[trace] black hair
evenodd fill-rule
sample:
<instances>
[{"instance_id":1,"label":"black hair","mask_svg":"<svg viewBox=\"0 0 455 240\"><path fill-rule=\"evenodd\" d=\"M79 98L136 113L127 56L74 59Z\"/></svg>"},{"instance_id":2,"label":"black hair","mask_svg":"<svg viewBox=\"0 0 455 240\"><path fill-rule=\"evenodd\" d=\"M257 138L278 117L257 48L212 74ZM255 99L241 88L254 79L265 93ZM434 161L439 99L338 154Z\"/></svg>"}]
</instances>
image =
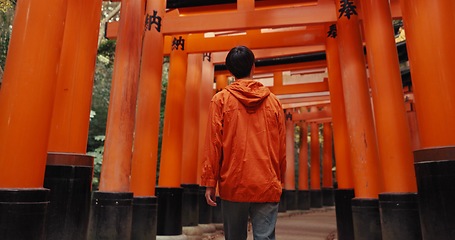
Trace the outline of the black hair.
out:
<instances>
[{"instance_id":1,"label":"black hair","mask_svg":"<svg viewBox=\"0 0 455 240\"><path fill-rule=\"evenodd\" d=\"M230 50L225 60L227 69L233 74L236 79L247 78L250 74L255 61L255 57L253 53L250 49L245 46L236 46Z\"/></svg>"}]
</instances>

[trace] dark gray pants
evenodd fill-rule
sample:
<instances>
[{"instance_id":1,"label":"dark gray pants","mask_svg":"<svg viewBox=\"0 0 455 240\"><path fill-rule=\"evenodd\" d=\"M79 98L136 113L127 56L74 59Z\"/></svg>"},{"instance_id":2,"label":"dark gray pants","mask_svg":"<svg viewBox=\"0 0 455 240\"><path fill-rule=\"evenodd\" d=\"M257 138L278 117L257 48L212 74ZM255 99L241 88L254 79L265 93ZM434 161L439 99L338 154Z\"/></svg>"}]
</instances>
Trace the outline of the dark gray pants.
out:
<instances>
[{"instance_id":1,"label":"dark gray pants","mask_svg":"<svg viewBox=\"0 0 455 240\"><path fill-rule=\"evenodd\" d=\"M222 200L221 207L222 207L224 224L225 240L247 240L247 235L248 215L251 218L253 231L254 240L275 240L275 227L277 219L278 209L278 203L257 203L237 202L233 202Z\"/></svg>"}]
</instances>

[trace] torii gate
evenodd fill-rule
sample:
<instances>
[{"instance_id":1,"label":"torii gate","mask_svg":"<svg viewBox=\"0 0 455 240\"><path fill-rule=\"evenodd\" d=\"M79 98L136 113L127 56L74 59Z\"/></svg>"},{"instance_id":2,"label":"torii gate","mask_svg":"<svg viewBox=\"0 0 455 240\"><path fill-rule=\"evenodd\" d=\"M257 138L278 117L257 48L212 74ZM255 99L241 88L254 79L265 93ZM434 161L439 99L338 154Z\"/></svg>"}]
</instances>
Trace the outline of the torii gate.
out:
<instances>
[{"instance_id":1,"label":"torii gate","mask_svg":"<svg viewBox=\"0 0 455 240\"><path fill-rule=\"evenodd\" d=\"M109 114L105 156L100 191L94 193L89 234L89 238L97 238L111 232L116 225L111 221L95 223L98 218L106 215L113 221L120 221L122 226L111 239L129 239L134 232L143 230L144 219L135 221L132 209L154 204L154 186L150 186L155 173L155 146L146 146L155 141L157 129L157 102L156 83L160 78L161 60L165 51L169 51L171 62L163 147L158 196L159 216L167 216L166 220L158 219L158 229L162 235L177 235L181 233L180 213L165 203L181 201L182 167L184 101L187 70L188 62L199 60L187 58L190 49L182 49L181 41L170 51L163 36L181 36L191 45L190 37L204 32L243 31L254 33L255 29L303 26L328 31L328 25L336 23L338 36L323 40L318 44L325 47L329 72L329 89L332 97L332 81L342 82L343 99L353 176L353 182L349 183L347 174L339 184L340 190L354 189L355 199L342 195L350 210L355 238L371 239L386 238L415 239L420 232L418 218L422 219L422 234L425 239L454 239L450 226L455 223L451 183L454 179L452 151L455 139L449 134L455 127L450 121L455 113L452 80L454 68L449 65L454 52L455 33L444 31L455 23L451 10L455 7L451 0L425 1L374 1L267 1L239 0L234 4L165 11L166 1L147 1L123 0L120 22ZM3 205L12 210L19 203L30 202L30 206L38 209L36 217L30 218L19 211L0 214L3 234L12 239L19 234L27 234L26 239L40 239L44 234L43 220L48 199L43 184L44 172L53 121L62 110L53 114L55 97L57 102L65 98L58 95L69 88L56 88L58 75L76 70L54 70L69 59L60 56L68 47L60 47L62 42L67 41L65 32L76 23L64 25L71 11L82 5L77 0L68 0L68 16L66 1L53 1L44 7L34 0L18 1L17 9L0 98L0 194ZM396 51L390 20L401 16L401 9L408 37L408 48L419 125L420 149L415 151L416 178L413 173L413 160L404 109ZM371 87L374 107L371 106L359 20L363 20L364 37L367 48ZM144 16L161 17L160 30L150 27L144 32ZM214 38L212 48L203 49L206 43L200 36L194 48L199 45L198 53L227 50L214 50L217 44L230 48ZM211 63L199 61L201 78L207 80L214 74ZM276 38L273 46L264 41L254 48L271 48L292 47ZM81 152L73 145L58 147L62 153ZM343 117L334 113L333 118L335 139L339 139L336 116ZM409 207L398 216L392 211L397 205ZM419 217L416 213L416 179L419 197ZM70 110L79 117L86 116L87 107L80 111ZM248 37L235 43L255 46ZM36 226L26 233L20 226ZM87 126L78 126L78 132L87 132ZM427 21L434 16L438 16L431 25ZM99 7L99 1L93 1L93 8ZM258 39L273 33L261 33ZM437 176L440 172L446 177L441 180ZM46 32L36 31L45 25ZM97 23L95 18L89 18L90 23ZM433 46L441 50L435 55ZM376 227L367 232L367 225ZM159 22L149 22L154 28ZM68 134L62 138L70 139L72 135ZM335 147L342 142L335 140ZM74 100L81 96L69 96Z\"/></svg>"},{"instance_id":2,"label":"torii gate","mask_svg":"<svg viewBox=\"0 0 455 240\"><path fill-rule=\"evenodd\" d=\"M166 177L160 178L160 183L172 185L171 187L178 187L179 181L175 181L175 177L169 176L171 177ZM180 16L177 18L185 18L184 22L193 21L194 21L191 26L198 26L205 25L201 23L201 18L196 16L194 18L190 16L191 17L180 17ZM311 9L313 12L317 10L318 10L322 11L323 7L333 6L333 3L331 6L329 1L322 1L324 2L320 2L317 6L316 9ZM369 192L370 191L365 191L364 195L368 196L369 195L373 195L379 191L379 186L374 184L370 186L372 186L372 190ZM237 9L240 11L240 10L244 11L246 9L251 11L252 10L251 5L247 4L243 5L242 3L238 3ZM377 176L378 173L377 173L373 172L368 172L367 174L369 178L376 179L372 182L377 182L377 184L379 184L380 181ZM175 159L174 159L170 165L165 165L168 166L170 169L175 168L180 169L179 164ZM188 38L182 38L181 35L178 39L174 37L173 44L176 39L180 44L182 40L184 40L188 43L190 38L188 35ZM366 126L368 126L370 133L375 131L372 128L372 124L367 122L369 121L371 122L373 121L369 120L365 122ZM378 158L373 156L376 154L374 149L369 151L371 153L368 153L372 159L377 159ZM367 114L368 117L368 112L371 112L371 108L367 108L363 110L362 114ZM373 141L374 137L375 136L371 135L369 137L369 141ZM238 16L231 16L230 15L230 19L233 17L236 19L242 18ZM226 30L219 26L218 26L216 30ZM370 165L374 168L375 163L374 162L378 160L374 160L373 163L368 165ZM163 26L165 26L165 20L170 18L163 18ZM181 25L176 23L172 24L173 27L178 25L182 26L183 21ZM214 30L209 27L208 27L203 31ZM249 23L249 27L254 26L254 23ZM286 23L279 23L281 27L282 25L286 26ZM249 12L250 15L253 15L257 12ZM305 20L299 19L300 23L305 22ZM190 32L190 30L186 31L184 30L181 32L186 33ZM202 44L203 46L207 46L211 44ZM164 181L166 180L161 181L161 179L167 179L169 178L169 180ZM222 44L216 44L219 46L225 46ZM173 233L179 233L178 229ZM221 16L217 15L216 18L221 18ZM186 53L188 53L188 48L185 49ZM177 133L174 137L174 138L178 138ZM186 29L191 29L190 25L189 27L185 28ZM171 16L170 21L174 20ZM194 32L198 32L198 30L193 30ZM306 9L310 9L311 8L309 6L308 8L304 8ZM288 14L291 16L295 16L296 15ZM207 21L206 17L203 21ZM254 46L250 46L251 48L255 48ZM180 174L174 174L174 176L177 175L177 176ZM189 14L190 15L189 13L185 13L185 15ZM376 144L372 144L373 147ZM178 159L181 157L175 157ZM162 171L166 173L168 171ZM242 14L244 13L240 13L240 15ZM207 22L211 22L213 21L209 21ZM265 13L268 14L270 13ZM175 16L177 15L172 15ZM178 49L178 44L177 47ZM226 50L228 49L223 49ZM185 70L180 70L183 71ZM169 181L168 183L166 182Z\"/></svg>"}]
</instances>

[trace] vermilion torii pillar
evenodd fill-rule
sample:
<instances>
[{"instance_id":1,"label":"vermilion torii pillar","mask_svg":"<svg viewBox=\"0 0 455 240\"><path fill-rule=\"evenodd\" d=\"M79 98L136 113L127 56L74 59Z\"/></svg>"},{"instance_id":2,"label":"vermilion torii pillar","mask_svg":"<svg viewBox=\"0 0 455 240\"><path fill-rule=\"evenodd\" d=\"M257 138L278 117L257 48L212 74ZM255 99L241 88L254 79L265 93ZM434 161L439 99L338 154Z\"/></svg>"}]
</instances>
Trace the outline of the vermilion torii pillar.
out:
<instances>
[{"instance_id":1,"label":"vermilion torii pillar","mask_svg":"<svg viewBox=\"0 0 455 240\"><path fill-rule=\"evenodd\" d=\"M297 199L295 183L295 162L294 149L295 145L294 134L294 124L292 120L292 116L293 110L291 109L286 109L286 169L284 187L283 191L285 202L286 210L297 210Z\"/></svg>"},{"instance_id":2,"label":"vermilion torii pillar","mask_svg":"<svg viewBox=\"0 0 455 240\"><path fill-rule=\"evenodd\" d=\"M181 185L183 189L182 222L182 226L197 226L199 222L199 211L198 196L199 186L197 180L198 163L199 117L199 99L201 86L202 64L202 54L188 54L188 64L185 91L184 121L183 124L183 138L184 140L182 148L182 166ZM192 234L188 231L187 236Z\"/></svg>"},{"instance_id":3,"label":"vermilion torii pillar","mask_svg":"<svg viewBox=\"0 0 455 240\"><path fill-rule=\"evenodd\" d=\"M413 166L414 161L412 151L409 129L404 102L403 90L398 58L397 49L395 42L393 27L390 23L392 18L390 10L389 1L385 0L370 1L362 0L363 20L369 66L371 90L373 99L374 114L380 160L384 179L384 192L379 195L381 218L382 237L384 240L391 239L421 239L420 223L417 206L417 201L415 173Z\"/></svg>"},{"instance_id":4,"label":"vermilion torii pillar","mask_svg":"<svg viewBox=\"0 0 455 240\"><path fill-rule=\"evenodd\" d=\"M199 102L199 132L198 149L197 176L198 184L200 185L201 177L203 155L204 151L208 117L209 111L209 105L215 91L213 86L214 74L214 66L213 66L211 53L204 53L203 55L201 79ZM215 212L221 212L221 200L217 194L217 207L213 208L206 203L205 195L206 187L200 186L198 194L199 219L199 224L206 224L211 222ZM217 222L220 222L219 218Z\"/></svg>"},{"instance_id":5,"label":"vermilion torii pillar","mask_svg":"<svg viewBox=\"0 0 455 240\"><path fill-rule=\"evenodd\" d=\"M106 128L106 133L104 153L99 187L99 191L93 193L88 235L90 239L108 238L113 239L127 239L131 237L131 229L133 208L132 207L133 195L130 191L131 164L133 144L133 137L136 109L137 89L140 67L144 22L145 0L123 0L120 15L120 23L117 41L109 105Z\"/></svg>"},{"instance_id":6,"label":"vermilion torii pillar","mask_svg":"<svg viewBox=\"0 0 455 240\"><path fill-rule=\"evenodd\" d=\"M301 121L297 123L300 128L300 135L299 158L299 163L298 194L298 210L310 210L310 193L309 189L308 166L308 123L305 121ZM302 107L301 110L306 112L306 107Z\"/></svg>"},{"instance_id":7,"label":"vermilion torii pillar","mask_svg":"<svg viewBox=\"0 0 455 240\"><path fill-rule=\"evenodd\" d=\"M328 37L327 40L326 49L328 68L329 84L333 125L333 132L336 161L336 180L338 189L354 189L354 184L351 163L349 140L349 136L347 126L345 106L341 72L338 46L336 38Z\"/></svg>"},{"instance_id":8,"label":"vermilion torii pillar","mask_svg":"<svg viewBox=\"0 0 455 240\"><path fill-rule=\"evenodd\" d=\"M319 131L319 124L316 122L310 122L311 133L310 134L311 138L310 145L311 162L310 169L310 208L321 208L322 206L321 178L320 165L321 165L320 158L320 154ZM311 112L315 112L319 111L317 106L311 107Z\"/></svg>"},{"instance_id":9,"label":"vermilion torii pillar","mask_svg":"<svg viewBox=\"0 0 455 240\"><path fill-rule=\"evenodd\" d=\"M114 67L106 130L105 150L103 160L99 190L103 192L130 192L130 187L131 161L132 151L136 104L141 55L142 50L143 14L145 4L145 0L141 2L132 0L122 2L119 31L119 35L117 39Z\"/></svg>"},{"instance_id":10,"label":"vermilion torii pillar","mask_svg":"<svg viewBox=\"0 0 455 240\"><path fill-rule=\"evenodd\" d=\"M336 178L337 188L335 191L335 198L337 225L337 230L339 239L354 239L351 200L354 196L354 190L353 171L351 165L351 156L349 142L349 136L348 132L343 90L338 47L336 36L336 25L334 24L329 27L329 36L326 43L326 54L328 69L328 78L330 92L333 126L333 133L336 164Z\"/></svg>"},{"instance_id":11,"label":"vermilion torii pillar","mask_svg":"<svg viewBox=\"0 0 455 240\"><path fill-rule=\"evenodd\" d=\"M352 201L352 205L354 229L355 238L362 239L381 239L381 230L379 222L379 215L378 194L383 191L383 181L380 169L376 137L366 72L366 67L355 1L344 1L335 1L337 10L335 14L339 17L337 24L338 41L343 88L348 131L350 139L350 143L353 172L355 188L355 197Z\"/></svg>"},{"instance_id":12,"label":"vermilion torii pillar","mask_svg":"<svg viewBox=\"0 0 455 240\"><path fill-rule=\"evenodd\" d=\"M199 127L200 125L199 132L199 142L198 147L199 145L198 156L198 166L201 166L202 162L204 145L205 141L206 134L206 130L209 108L210 102L214 92L213 85L214 72L214 68L208 53L207 57L203 58L202 66L201 81L201 87L199 99ZM198 167L198 184L201 180L201 171L202 167ZM205 189L203 193L205 194ZM205 202L205 195L204 199Z\"/></svg>"},{"instance_id":13,"label":"vermilion torii pillar","mask_svg":"<svg viewBox=\"0 0 455 240\"><path fill-rule=\"evenodd\" d=\"M162 77L163 55L164 38L161 32L162 28L161 25L162 17L165 12L165 0L148 0L146 7L142 53L138 89L134 139L131 167L131 190L134 196L133 203L132 239L153 239L156 235L156 224L157 199L155 196L155 186L156 180L160 108Z\"/></svg>"},{"instance_id":14,"label":"vermilion torii pillar","mask_svg":"<svg viewBox=\"0 0 455 240\"><path fill-rule=\"evenodd\" d=\"M38 1L24 0L17 2L13 26L0 96L0 223L0 236L5 239L15 239L19 236L24 239L45 239L45 222L46 210L49 203L49 190L43 188L48 142L51 125L52 111L58 74L58 69L66 17L67 1L53 0L43 3Z\"/></svg>"},{"instance_id":15,"label":"vermilion torii pillar","mask_svg":"<svg viewBox=\"0 0 455 240\"><path fill-rule=\"evenodd\" d=\"M48 152L56 152L86 154L87 149L87 145L91 104L95 65L97 53L97 45L101 6L102 0L88 1L74 1L68 0L68 8L65 26L64 38L62 44L62 50L58 72L58 79L56 87L56 92L53 110L52 121L48 147Z\"/></svg>"},{"instance_id":16,"label":"vermilion torii pillar","mask_svg":"<svg viewBox=\"0 0 455 240\"><path fill-rule=\"evenodd\" d=\"M33 1L25 0L17 4L15 19L13 25L15 29L11 37L9 49L0 96L0 128L2 133L0 140L1 144L0 163L1 167L0 182L0 188L41 188L43 183L48 141L51 124L52 111L55 94L55 87L57 80L57 73L61 51L60 47L63 37L66 14L67 1L53 1L51 9L47 9L41 4ZM46 26L47 31L43 32L40 26ZM27 66L26 71L23 66Z\"/></svg>"},{"instance_id":17,"label":"vermilion torii pillar","mask_svg":"<svg viewBox=\"0 0 455 240\"><path fill-rule=\"evenodd\" d=\"M322 122L323 128L323 143L322 166L322 194L323 206L334 206L333 187L333 180L332 171L333 161L332 140L333 142L332 135L332 127L331 122Z\"/></svg>"},{"instance_id":18,"label":"vermilion torii pillar","mask_svg":"<svg viewBox=\"0 0 455 240\"><path fill-rule=\"evenodd\" d=\"M155 196L156 167L158 147L158 139L162 76L163 54L163 36L161 32L161 19L165 11L165 1L161 0L157 1L148 0L145 21L145 28L142 52L140 74L140 79L138 87L137 106L133 152L131 180L131 190L136 197Z\"/></svg>"},{"instance_id":19,"label":"vermilion torii pillar","mask_svg":"<svg viewBox=\"0 0 455 240\"><path fill-rule=\"evenodd\" d=\"M225 88L228 84L228 80L227 75L223 74L220 74L216 76L216 92L220 91Z\"/></svg>"},{"instance_id":20,"label":"vermilion torii pillar","mask_svg":"<svg viewBox=\"0 0 455 240\"><path fill-rule=\"evenodd\" d=\"M181 182L183 138L183 125L185 98L185 91L187 72L188 55L185 50L185 46L186 36L174 36L170 58L168 87L166 97L166 102L161 156L159 182L157 190L158 204L160 207L158 209L157 235L182 235L182 193Z\"/></svg>"},{"instance_id":21,"label":"vermilion torii pillar","mask_svg":"<svg viewBox=\"0 0 455 240\"><path fill-rule=\"evenodd\" d=\"M453 57L455 53L455 32L451 30L455 23L453 12L455 8L455 2L449 0L425 1L420 0L414 1L400 0L406 34L409 62L413 85L421 148L414 152L419 201L419 208L423 239L455 239L453 228L455 224L455 192L453 185L455 178L455 138L453 134L455 130L455 125L452 121L455 117L455 83L453 79L455 75L455 69L453 65Z\"/></svg>"},{"instance_id":22,"label":"vermilion torii pillar","mask_svg":"<svg viewBox=\"0 0 455 240\"><path fill-rule=\"evenodd\" d=\"M68 9L65 24L65 28L57 82L48 147L48 155L44 183L44 187L51 190L47 221L47 239L82 239L86 238L89 217L93 169L93 156L86 155L92 94L100 18L102 0L68 0Z\"/></svg>"}]
</instances>

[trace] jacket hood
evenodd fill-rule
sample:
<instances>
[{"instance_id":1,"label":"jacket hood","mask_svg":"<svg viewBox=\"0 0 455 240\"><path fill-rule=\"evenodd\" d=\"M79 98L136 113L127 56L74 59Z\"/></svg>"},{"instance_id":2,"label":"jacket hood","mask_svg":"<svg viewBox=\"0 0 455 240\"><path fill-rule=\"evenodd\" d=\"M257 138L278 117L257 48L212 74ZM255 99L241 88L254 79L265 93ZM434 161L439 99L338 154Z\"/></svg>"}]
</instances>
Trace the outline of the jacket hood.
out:
<instances>
[{"instance_id":1,"label":"jacket hood","mask_svg":"<svg viewBox=\"0 0 455 240\"><path fill-rule=\"evenodd\" d=\"M243 80L238 80L226 87L227 92L228 91L236 98L247 108L247 112L251 113L255 112L262 103L270 94L269 88L263 86L263 84L254 80L245 79Z\"/></svg>"}]
</instances>

